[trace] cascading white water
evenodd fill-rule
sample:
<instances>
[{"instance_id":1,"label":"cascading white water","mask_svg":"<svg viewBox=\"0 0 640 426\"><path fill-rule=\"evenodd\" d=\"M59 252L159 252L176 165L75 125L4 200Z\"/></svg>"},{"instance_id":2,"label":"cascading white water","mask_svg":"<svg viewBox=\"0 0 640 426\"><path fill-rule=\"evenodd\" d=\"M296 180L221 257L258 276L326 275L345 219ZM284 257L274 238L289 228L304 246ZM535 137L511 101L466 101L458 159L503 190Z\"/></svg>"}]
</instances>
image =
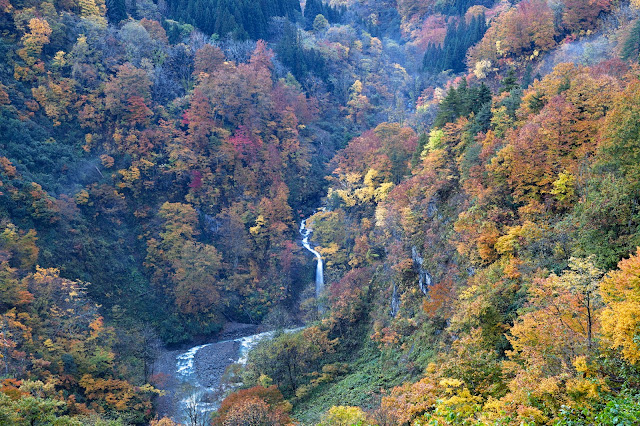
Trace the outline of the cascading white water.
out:
<instances>
[{"instance_id":1,"label":"cascading white water","mask_svg":"<svg viewBox=\"0 0 640 426\"><path fill-rule=\"evenodd\" d=\"M186 393L179 400L179 411L175 420L194 424L194 418L200 419L203 424L208 424L206 420L211 412L216 410L227 391L231 390L235 387L218 382L215 386L206 386L201 383L205 379L202 372L197 370L195 363L195 358L200 350L210 347L218 354L218 348L222 349L225 344L233 343L236 348L232 354L233 358L227 358L228 354L225 350L221 350L223 359L217 359L226 366L236 363L242 365L246 364L249 352L263 340L270 339L275 335L276 331L268 331L263 333L202 345L196 346L183 353L176 356L176 369L177 377ZM293 333L303 330L303 327L282 330L286 333ZM196 424L200 424L199 420Z\"/></svg>"},{"instance_id":2,"label":"cascading white water","mask_svg":"<svg viewBox=\"0 0 640 426\"><path fill-rule=\"evenodd\" d=\"M428 288L432 285L433 281L432 277L429 273L424 267L425 260L420 255L416 247L414 245L412 248L412 258L414 262L418 267L418 274L419 282L418 284L420 289L424 295L428 295Z\"/></svg>"},{"instance_id":3,"label":"cascading white water","mask_svg":"<svg viewBox=\"0 0 640 426\"><path fill-rule=\"evenodd\" d=\"M316 298L319 299L324 289L323 262L321 254L312 248L309 242L309 238L313 231L306 227L306 219L301 222L299 231L302 237L302 242L303 246L315 256L317 260L315 283ZM320 311L322 309L319 307Z\"/></svg>"}]
</instances>

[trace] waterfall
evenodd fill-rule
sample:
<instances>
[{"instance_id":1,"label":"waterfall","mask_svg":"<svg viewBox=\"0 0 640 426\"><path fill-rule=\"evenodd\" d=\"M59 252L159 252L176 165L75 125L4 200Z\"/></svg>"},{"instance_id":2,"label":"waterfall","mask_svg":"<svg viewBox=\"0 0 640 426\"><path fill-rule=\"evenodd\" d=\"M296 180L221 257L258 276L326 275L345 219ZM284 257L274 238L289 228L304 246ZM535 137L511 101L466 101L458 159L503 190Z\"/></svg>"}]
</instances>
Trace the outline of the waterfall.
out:
<instances>
[{"instance_id":1,"label":"waterfall","mask_svg":"<svg viewBox=\"0 0 640 426\"><path fill-rule=\"evenodd\" d=\"M394 319L398 312L400 305L400 301L396 283L394 281L393 285L393 289L391 301L391 307L390 314Z\"/></svg>"},{"instance_id":2,"label":"waterfall","mask_svg":"<svg viewBox=\"0 0 640 426\"><path fill-rule=\"evenodd\" d=\"M414 262L418 268L419 287L423 294L428 295L428 289L432 284L433 280L431 276L428 271L424 267L424 258L422 258L418 252L417 248L414 245L412 248L412 258Z\"/></svg>"},{"instance_id":3,"label":"waterfall","mask_svg":"<svg viewBox=\"0 0 640 426\"><path fill-rule=\"evenodd\" d=\"M323 262L321 254L312 248L309 242L309 239L313 231L306 227L306 219L301 222L299 231L302 237L302 242L303 246L315 256L317 260L316 270L315 285L316 299L319 299L324 289ZM319 305L319 310L322 310L320 306Z\"/></svg>"}]
</instances>

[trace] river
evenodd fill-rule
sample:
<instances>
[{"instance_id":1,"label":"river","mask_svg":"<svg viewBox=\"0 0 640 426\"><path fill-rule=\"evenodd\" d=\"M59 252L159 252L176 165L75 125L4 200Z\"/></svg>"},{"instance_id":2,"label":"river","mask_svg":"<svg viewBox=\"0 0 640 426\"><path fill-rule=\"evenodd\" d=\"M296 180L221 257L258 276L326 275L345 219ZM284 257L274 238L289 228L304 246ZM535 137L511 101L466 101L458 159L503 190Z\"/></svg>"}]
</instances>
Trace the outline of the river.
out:
<instances>
[{"instance_id":1,"label":"river","mask_svg":"<svg viewBox=\"0 0 640 426\"><path fill-rule=\"evenodd\" d=\"M160 417L167 416L173 420L188 425L207 425L210 414L217 409L227 393L241 383L225 380L225 374L229 366L236 364L240 367L246 363L249 351L261 341L272 337L277 331L271 330L196 346L184 351L167 351L161 354L156 363L156 370L164 376L165 380L159 387L167 393L158 400L158 413ZM234 324L231 333L240 334L257 330L256 326L247 324ZM285 334L300 331L303 327L284 330Z\"/></svg>"},{"instance_id":2,"label":"river","mask_svg":"<svg viewBox=\"0 0 640 426\"><path fill-rule=\"evenodd\" d=\"M177 422L192 426L209 425L209 415L217 409L227 393L241 384L226 377L229 367L234 364L241 366L247 362L248 352L262 340L272 338L276 331L261 331L257 325L229 323L221 334L219 341L195 346L187 350L163 351L157 359L154 369L159 379L159 388L165 391L165 395L158 398L158 413L160 417L166 416ZM306 219L301 224L299 230L302 237L302 245L316 257L315 292L318 300L324 290L323 263L321 254L313 249L309 240L313 231L306 226ZM283 330L290 333L302 330L304 327ZM324 307L318 302L318 311L322 312Z\"/></svg>"}]
</instances>

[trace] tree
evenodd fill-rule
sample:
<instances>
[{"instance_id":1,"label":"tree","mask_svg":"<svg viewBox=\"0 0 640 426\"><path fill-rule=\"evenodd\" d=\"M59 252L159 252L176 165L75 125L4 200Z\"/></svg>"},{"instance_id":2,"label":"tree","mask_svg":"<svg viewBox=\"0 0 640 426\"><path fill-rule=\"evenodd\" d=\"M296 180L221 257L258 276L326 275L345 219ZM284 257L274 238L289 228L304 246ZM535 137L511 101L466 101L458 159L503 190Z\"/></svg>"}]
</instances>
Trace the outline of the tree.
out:
<instances>
[{"instance_id":1,"label":"tree","mask_svg":"<svg viewBox=\"0 0 640 426\"><path fill-rule=\"evenodd\" d=\"M616 97L612 110L608 113L602 129L602 142L600 146L602 157L602 162L615 168L615 170L622 174L633 188L640 186L640 147L637 143L640 139L640 81L634 79L623 92Z\"/></svg>"},{"instance_id":2,"label":"tree","mask_svg":"<svg viewBox=\"0 0 640 426\"><path fill-rule=\"evenodd\" d=\"M256 378L264 374L272 379L280 389L288 393L295 394L296 390L305 382L307 375L318 368L318 361L325 355L333 352L337 341L328 339L328 331L324 331L315 325L297 333L285 333L259 346L249 354L248 368Z\"/></svg>"},{"instance_id":3,"label":"tree","mask_svg":"<svg viewBox=\"0 0 640 426\"><path fill-rule=\"evenodd\" d=\"M250 425L255 425L274 426L288 424L291 420L289 416L291 409L291 404L284 399L281 393L276 386L262 387L264 386L256 386L251 388L238 391L231 394L223 400L217 412L217 416L213 420L213 425L237 426Z\"/></svg>"},{"instance_id":4,"label":"tree","mask_svg":"<svg viewBox=\"0 0 640 426\"><path fill-rule=\"evenodd\" d=\"M117 24L127 18L126 7L125 0L105 0L106 6L106 15L108 19L110 24Z\"/></svg>"},{"instance_id":5,"label":"tree","mask_svg":"<svg viewBox=\"0 0 640 426\"><path fill-rule=\"evenodd\" d=\"M638 314L640 310L640 249L629 258L621 260L618 265L618 269L607 274L601 285L601 291L606 307L602 312L601 317L603 334L607 337L609 347L616 349L621 348L623 357L630 363L637 364L640 360L640 318Z\"/></svg>"},{"instance_id":6,"label":"tree","mask_svg":"<svg viewBox=\"0 0 640 426\"><path fill-rule=\"evenodd\" d=\"M206 43L205 45L196 52L194 62L194 75L200 75L201 73L212 74L225 60L224 53L219 48Z\"/></svg>"},{"instance_id":7,"label":"tree","mask_svg":"<svg viewBox=\"0 0 640 426\"><path fill-rule=\"evenodd\" d=\"M352 120L354 124L362 126L368 124L370 113L374 110L367 96L363 92L363 85L360 80L356 80L351 87L349 91L350 91L349 101L347 102L349 113L348 117Z\"/></svg>"},{"instance_id":8,"label":"tree","mask_svg":"<svg viewBox=\"0 0 640 426\"><path fill-rule=\"evenodd\" d=\"M590 30L594 28L598 17L602 13L608 11L611 6L611 0L564 0L564 9L562 17L562 23L565 29L570 32L574 32Z\"/></svg>"},{"instance_id":9,"label":"tree","mask_svg":"<svg viewBox=\"0 0 640 426\"><path fill-rule=\"evenodd\" d=\"M220 304L220 298L218 284L218 271L221 265L221 256L213 246L194 242L185 242L178 258L172 264L174 270L173 279L176 285L174 291L176 302L181 312L188 314L194 314L211 311L216 306Z\"/></svg>"},{"instance_id":10,"label":"tree","mask_svg":"<svg viewBox=\"0 0 640 426\"><path fill-rule=\"evenodd\" d=\"M359 407L341 406L332 406L323 417L322 421L319 425L324 426L343 426L360 425L364 426L367 425L367 419L365 413Z\"/></svg>"},{"instance_id":11,"label":"tree","mask_svg":"<svg viewBox=\"0 0 640 426\"><path fill-rule=\"evenodd\" d=\"M315 18L313 22L313 30L318 33L323 31L327 29L329 27L329 23L325 17L321 14L318 14Z\"/></svg>"},{"instance_id":12,"label":"tree","mask_svg":"<svg viewBox=\"0 0 640 426\"><path fill-rule=\"evenodd\" d=\"M49 43L52 30L47 20L35 17L29 20L28 25L29 31L24 34L22 38L22 43L24 47L18 50L17 53L26 66L22 66L17 63L14 64L14 76L15 80L33 81L39 73L44 72L44 64L40 58L44 46Z\"/></svg>"},{"instance_id":13,"label":"tree","mask_svg":"<svg viewBox=\"0 0 640 426\"><path fill-rule=\"evenodd\" d=\"M579 356L593 356L594 336L599 326L597 313L602 306L598 292L599 282L603 272L594 266L594 256L585 259L571 258L569 262L569 269L558 276L554 274L545 279L537 279L529 290L530 296L529 304L534 311L521 315L511 330L509 340L514 349L509 353L510 359L521 360L529 368L539 372L543 377L556 376L573 371L574 360Z\"/></svg>"}]
</instances>

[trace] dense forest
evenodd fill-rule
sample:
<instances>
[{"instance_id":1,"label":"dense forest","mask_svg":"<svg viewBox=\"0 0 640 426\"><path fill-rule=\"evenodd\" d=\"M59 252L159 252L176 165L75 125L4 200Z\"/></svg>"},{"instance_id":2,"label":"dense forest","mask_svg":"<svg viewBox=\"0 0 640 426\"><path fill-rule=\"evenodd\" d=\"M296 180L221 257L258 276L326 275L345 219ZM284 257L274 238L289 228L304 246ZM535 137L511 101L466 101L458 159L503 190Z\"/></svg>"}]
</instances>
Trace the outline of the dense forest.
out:
<instances>
[{"instance_id":1,"label":"dense forest","mask_svg":"<svg viewBox=\"0 0 640 426\"><path fill-rule=\"evenodd\" d=\"M274 329L305 324L298 333L282 333L253 350L239 375L243 386L229 394L206 424L223 425L635 425L640 419L640 1L634 0L189 0L0 0L0 425L176 425L173 419L157 417L156 405L162 379L152 368L160 350L214 340L227 323L251 323ZM315 265L300 244L299 226L304 217L325 263L325 292L317 299L314 290Z\"/></svg>"}]
</instances>

